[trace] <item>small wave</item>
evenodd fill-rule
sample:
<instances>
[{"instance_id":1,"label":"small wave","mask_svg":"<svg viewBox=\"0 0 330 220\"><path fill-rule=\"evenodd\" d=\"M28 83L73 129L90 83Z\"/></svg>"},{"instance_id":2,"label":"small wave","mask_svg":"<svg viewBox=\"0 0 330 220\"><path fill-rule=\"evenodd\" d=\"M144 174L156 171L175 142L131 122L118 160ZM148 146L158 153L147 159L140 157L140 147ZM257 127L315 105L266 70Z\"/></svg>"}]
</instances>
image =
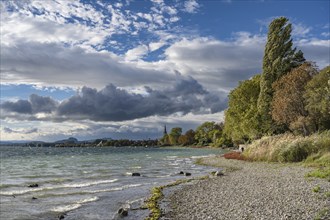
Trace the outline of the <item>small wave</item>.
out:
<instances>
[{"instance_id":1,"label":"small wave","mask_svg":"<svg viewBox=\"0 0 330 220\"><path fill-rule=\"evenodd\" d=\"M51 209L51 211L58 212L65 212L73 210L78 208L82 206L82 204L71 204L69 205L61 206Z\"/></svg>"},{"instance_id":2,"label":"small wave","mask_svg":"<svg viewBox=\"0 0 330 220\"><path fill-rule=\"evenodd\" d=\"M130 169L141 169L143 167L139 166L134 166L130 167Z\"/></svg>"},{"instance_id":3,"label":"small wave","mask_svg":"<svg viewBox=\"0 0 330 220\"><path fill-rule=\"evenodd\" d=\"M52 193L46 193L38 196L39 198L43 198L59 196L65 196L80 195L97 194L97 193L108 192L119 191L130 188L142 186L142 184L128 184L130 185L126 185L118 187L111 188L105 189L95 190L91 190L75 192L70 192L60 193L62 192L56 193L58 192Z\"/></svg>"},{"instance_id":4,"label":"small wave","mask_svg":"<svg viewBox=\"0 0 330 220\"><path fill-rule=\"evenodd\" d=\"M178 156L167 156L163 159L169 161L177 160L178 158Z\"/></svg>"},{"instance_id":5,"label":"small wave","mask_svg":"<svg viewBox=\"0 0 330 220\"><path fill-rule=\"evenodd\" d=\"M58 188L78 188L91 186L96 185L108 183L112 183L118 181L118 179L114 179L110 180L103 180L90 182L82 183L66 184L65 184L62 186Z\"/></svg>"},{"instance_id":6,"label":"small wave","mask_svg":"<svg viewBox=\"0 0 330 220\"><path fill-rule=\"evenodd\" d=\"M167 165L174 166L178 166L180 164L176 162L174 163L170 163Z\"/></svg>"},{"instance_id":7,"label":"small wave","mask_svg":"<svg viewBox=\"0 0 330 220\"><path fill-rule=\"evenodd\" d=\"M87 193L96 193L105 192L120 191L125 189L137 187L142 186L142 184L129 184L127 185L126 185L119 187L112 188L100 190L90 191L85 192Z\"/></svg>"},{"instance_id":8,"label":"small wave","mask_svg":"<svg viewBox=\"0 0 330 220\"><path fill-rule=\"evenodd\" d=\"M51 210L51 211L58 212L67 212L78 208L82 206L83 204L91 202L96 201L99 199L97 196L94 197L82 199L72 204L61 206L56 207L52 209Z\"/></svg>"},{"instance_id":9,"label":"small wave","mask_svg":"<svg viewBox=\"0 0 330 220\"><path fill-rule=\"evenodd\" d=\"M138 187L142 185L143 184L131 184L127 185L123 185L125 186L111 188L98 190L86 191L73 192L57 193L49 193L38 196L41 198L51 197L58 196L65 196L78 195L95 194L105 192L120 191L129 188Z\"/></svg>"},{"instance_id":10,"label":"small wave","mask_svg":"<svg viewBox=\"0 0 330 220\"><path fill-rule=\"evenodd\" d=\"M171 175L172 174L168 174L166 175L162 175L164 176L158 175L160 176L155 176L153 177L159 178L170 177Z\"/></svg>"},{"instance_id":11,"label":"small wave","mask_svg":"<svg viewBox=\"0 0 330 220\"><path fill-rule=\"evenodd\" d=\"M0 195L6 195L10 196L15 195L20 195L25 194L30 192L34 192L44 190L40 188L35 188L33 189L24 189L18 190L6 191L2 191L1 190Z\"/></svg>"},{"instance_id":12,"label":"small wave","mask_svg":"<svg viewBox=\"0 0 330 220\"><path fill-rule=\"evenodd\" d=\"M27 189L23 189L7 191L2 191L1 190L0 195L20 195L32 192L36 192L40 191L57 189L64 188L80 188L85 187L102 184L111 183L118 181L118 179L113 179L109 180L103 180L90 182L80 183L67 184L59 185L48 187L31 188Z\"/></svg>"}]
</instances>

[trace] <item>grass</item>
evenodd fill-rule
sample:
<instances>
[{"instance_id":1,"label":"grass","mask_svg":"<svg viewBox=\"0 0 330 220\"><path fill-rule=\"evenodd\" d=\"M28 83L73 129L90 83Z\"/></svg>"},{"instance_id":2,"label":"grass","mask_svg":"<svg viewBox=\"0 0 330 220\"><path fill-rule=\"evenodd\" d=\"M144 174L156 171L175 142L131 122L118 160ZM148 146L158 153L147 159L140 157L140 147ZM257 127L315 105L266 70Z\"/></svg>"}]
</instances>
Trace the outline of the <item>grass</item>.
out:
<instances>
[{"instance_id":1,"label":"grass","mask_svg":"<svg viewBox=\"0 0 330 220\"><path fill-rule=\"evenodd\" d=\"M316 133L306 137L300 136L296 136L292 134L285 134L267 137L264 137L251 143L243 153L243 157L247 160L257 161L278 162L282 163L301 162L304 166L313 167L317 168L306 176L310 177L329 178L330 181L330 129L321 133Z\"/></svg>"},{"instance_id":2,"label":"grass","mask_svg":"<svg viewBox=\"0 0 330 220\"><path fill-rule=\"evenodd\" d=\"M307 177L313 177L327 179L330 181L330 167L326 167L328 168L319 168L310 172L305 176Z\"/></svg>"},{"instance_id":3,"label":"grass","mask_svg":"<svg viewBox=\"0 0 330 220\"><path fill-rule=\"evenodd\" d=\"M315 220L320 220L324 219L324 218L328 213L330 210L328 209L324 209L320 211L314 219Z\"/></svg>"},{"instance_id":4,"label":"grass","mask_svg":"<svg viewBox=\"0 0 330 220\"><path fill-rule=\"evenodd\" d=\"M313 188L312 191L316 193L319 193L321 189L321 187L319 186L317 186Z\"/></svg>"},{"instance_id":5,"label":"grass","mask_svg":"<svg viewBox=\"0 0 330 220\"><path fill-rule=\"evenodd\" d=\"M326 198L330 198L330 191L326 192L324 194Z\"/></svg>"}]
</instances>

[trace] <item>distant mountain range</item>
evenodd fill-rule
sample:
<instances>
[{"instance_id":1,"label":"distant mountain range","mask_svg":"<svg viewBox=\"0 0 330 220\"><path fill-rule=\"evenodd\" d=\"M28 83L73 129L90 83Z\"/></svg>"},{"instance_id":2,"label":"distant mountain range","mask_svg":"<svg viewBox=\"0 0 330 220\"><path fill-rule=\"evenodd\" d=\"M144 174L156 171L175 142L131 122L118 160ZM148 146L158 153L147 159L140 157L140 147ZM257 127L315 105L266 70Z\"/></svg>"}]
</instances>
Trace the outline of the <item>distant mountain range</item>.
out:
<instances>
[{"instance_id":1,"label":"distant mountain range","mask_svg":"<svg viewBox=\"0 0 330 220\"><path fill-rule=\"evenodd\" d=\"M69 137L71 138L56 141L52 142L38 141L25 140L21 141L0 141L0 145L4 146L5 145L27 145L32 143L35 144L39 144L37 143L44 144L46 143L51 144L71 144L86 143L90 143L99 142L102 140L112 140L112 138L104 138L94 139L90 140L78 141L78 139L73 137Z\"/></svg>"}]
</instances>

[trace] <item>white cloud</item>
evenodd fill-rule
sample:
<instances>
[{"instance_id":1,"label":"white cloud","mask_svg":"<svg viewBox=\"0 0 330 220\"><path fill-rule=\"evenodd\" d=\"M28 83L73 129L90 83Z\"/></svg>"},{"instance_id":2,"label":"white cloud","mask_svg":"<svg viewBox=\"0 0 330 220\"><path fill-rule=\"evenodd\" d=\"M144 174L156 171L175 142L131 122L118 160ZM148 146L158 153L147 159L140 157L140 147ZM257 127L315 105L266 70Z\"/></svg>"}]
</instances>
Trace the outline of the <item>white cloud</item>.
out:
<instances>
[{"instance_id":1,"label":"white cloud","mask_svg":"<svg viewBox=\"0 0 330 220\"><path fill-rule=\"evenodd\" d=\"M159 4L161 4L165 1L161 0L150 0L153 2Z\"/></svg>"},{"instance_id":2,"label":"white cloud","mask_svg":"<svg viewBox=\"0 0 330 220\"><path fill-rule=\"evenodd\" d=\"M137 47L127 51L125 55L125 60L130 61L138 60L144 57L149 51L147 46L145 45L140 45Z\"/></svg>"},{"instance_id":3,"label":"white cloud","mask_svg":"<svg viewBox=\"0 0 330 220\"><path fill-rule=\"evenodd\" d=\"M87 52L81 48L69 48L55 44L25 43L12 46L7 46L3 45L1 49L1 58L2 62L1 69L1 79L2 83L13 83L38 84L42 86L57 86L80 87L87 85L96 88L100 88L109 83L113 83L122 87L135 85L136 86L147 85L152 86L157 84L161 86L161 82L170 82L174 80L174 75L169 73L139 68L133 63L127 63L120 57L106 51L102 52ZM129 56L131 59L140 57L147 49L146 45L131 52Z\"/></svg>"},{"instance_id":4,"label":"white cloud","mask_svg":"<svg viewBox=\"0 0 330 220\"><path fill-rule=\"evenodd\" d=\"M206 38L196 38L192 40L185 39L177 42L165 50L166 60L158 64L161 66L167 66L182 73L191 75L204 85L214 89L218 88L227 91L236 86L238 81L246 79L255 74L260 73L262 64L263 49L265 42L265 37L250 35L246 33L238 33L232 41L223 41Z\"/></svg>"},{"instance_id":5,"label":"white cloud","mask_svg":"<svg viewBox=\"0 0 330 220\"><path fill-rule=\"evenodd\" d=\"M322 40L315 38L311 38L313 39L306 39L300 40L296 42L297 47L302 50L306 59L310 61L316 62L319 68L323 68L329 65L330 65L330 40Z\"/></svg>"},{"instance_id":6,"label":"white cloud","mask_svg":"<svg viewBox=\"0 0 330 220\"><path fill-rule=\"evenodd\" d=\"M312 29L311 27L308 27L301 23L297 23L296 25L294 22L293 27L292 35L296 37L306 37L308 33L309 34Z\"/></svg>"},{"instance_id":7,"label":"white cloud","mask_svg":"<svg viewBox=\"0 0 330 220\"><path fill-rule=\"evenodd\" d=\"M323 32L321 35L324 37L329 37L330 36L330 32Z\"/></svg>"},{"instance_id":8,"label":"white cloud","mask_svg":"<svg viewBox=\"0 0 330 220\"><path fill-rule=\"evenodd\" d=\"M162 41L158 42L153 42L149 44L149 49L151 52L157 50L165 45L166 45L166 43Z\"/></svg>"},{"instance_id":9,"label":"white cloud","mask_svg":"<svg viewBox=\"0 0 330 220\"><path fill-rule=\"evenodd\" d=\"M176 17L171 17L170 19L170 23L171 22L173 23L178 21L181 19L179 17L175 16Z\"/></svg>"},{"instance_id":10,"label":"white cloud","mask_svg":"<svg viewBox=\"0 0 330 220\"><path fill-rule=\"evenodd\" d=\"M196 13L199 7L200 7L199 3L195 0L189 0L185 2L184 5L184 11L188 12L189 13Z\"/></svg>"}]
</instances>

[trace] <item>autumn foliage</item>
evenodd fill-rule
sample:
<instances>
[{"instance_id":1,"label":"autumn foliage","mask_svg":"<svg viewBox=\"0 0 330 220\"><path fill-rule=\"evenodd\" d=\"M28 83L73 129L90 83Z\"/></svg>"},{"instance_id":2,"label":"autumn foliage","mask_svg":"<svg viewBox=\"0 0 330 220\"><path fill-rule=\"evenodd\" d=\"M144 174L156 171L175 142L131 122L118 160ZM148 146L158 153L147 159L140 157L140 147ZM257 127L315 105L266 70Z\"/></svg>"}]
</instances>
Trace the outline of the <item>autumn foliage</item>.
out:
<instances>
[{"instance_id":1,"label":"autumn foliage","mask_svg":"<svg viewBox=\"0 0 330 220\"><path fill-rule=\"evenodd\" d=\"M305 92L305 88L307 84L317 72L316 68L310 63L307 62L294 69L287 74L282 77L277 81L273 84L274 96L272 102L272 117L274 121L278 124L282 124L291 129L296 125L298 120L303 122L301 124L303 127L304 125L303 121L305 116L306 124L307 122L308 113L305 108L305 101L303 96ZM307 128L305 128L305 135L308 133Z\"/></svg>"}]
</instances>

